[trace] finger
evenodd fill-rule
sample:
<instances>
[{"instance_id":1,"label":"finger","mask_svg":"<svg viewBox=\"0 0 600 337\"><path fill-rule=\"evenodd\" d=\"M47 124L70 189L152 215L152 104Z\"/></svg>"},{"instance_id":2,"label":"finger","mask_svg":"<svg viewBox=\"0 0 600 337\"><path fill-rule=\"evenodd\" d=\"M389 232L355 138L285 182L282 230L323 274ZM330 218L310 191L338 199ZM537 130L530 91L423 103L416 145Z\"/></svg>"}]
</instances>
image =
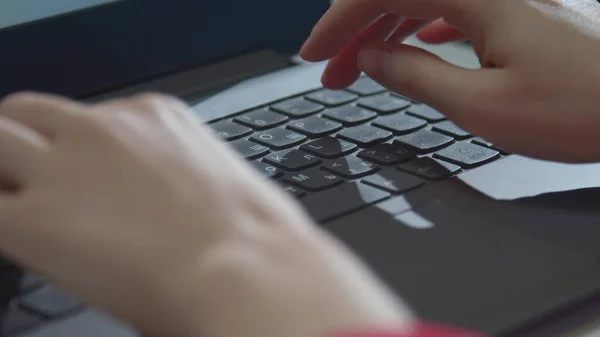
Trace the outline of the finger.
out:
<instances>
[{"instance_id":1,"label":"finger","mask_svg":"<svg viewBox=\"0 0 600 337\"><path fill-rule=\"evenodd\" d=\"M356 41L353 41L346 46L337 56L330 60L322 75L321 80L322 83L325 88L336 90L346 88L357 80L361 73L357 66L356 61L361 49L361 44Z\"/></svg>"},{"instance_id":2,"label":"finger","mask_svg":"<svg viewBox=\"0 0 600 337\"><path fill-rule=\"evenodd\" d=\"M359 57L359 67L372 78L388 88L401 94L430 105L441 111L449 117L458 121L466 119L477 108L490 103L484 103L487 97L494 96L504 88L504 74L502 70L485 69L475 70L460 68L445 61L433 54L419 48L390 42L371 45L364 48ZM480 119L484 116L476 116Z\"/></svg>"},{"instance_id":3,"label":"finger","mask_svg":"<svg viewBox=\"0 0 600 337\"><path fill-rule=\"evenodd\" d=\"M74 117L78 115L82 109L83 105L70 100L50 95L30 93L19 93L6 97L0 104L0 116L6 117L18 122L38 132L51 139L56 137L61 133L67 132L76 128Z\"/></svg>"},{"instance_id":4,"label":"finger","mask_svg":"<svg viewBox=\"0 0 600 337\"><path fill-rule=\"evenodd\" d=\"M491 2L478 0L397 0L393 1L387 0L347 0L335 2L314 28L309 38L301 50L301 56L308 61L321 61L335 56L356 34L367 26L375 19L383 14L393 14L399 16L426 19L431 19L443 17L458 27L484 24L490 21L485 8Z\"/></svg>"},{"instance_id":5,"label":"finger","mask_svg":"<svg viewBox=\"0 0 600 337\"><path fill-rule=\"evenodd\" d=\"M342 89L347 87L356 81L362 72L358 69L357 62L358 55L366 43L388 40L401 42L427 24L431 20L405 19L398 18L397 16L388 14L384 16L354 39L337 55L330 61L322 77L321 81L326 88L333 89Z\"/></svg>"},{"instance_id":6,"label":"finger","mask_svg":"<svg viewBox=\"0 0 600 337\"><path fill-rule=\"evenodd\" d=\"M409 37L428 25L432 20L430 19L414 19L408 18L403 21L393 34L390 36L389 41L403 42Z\"/></svg>"},{"instance_id":7,"label":"finger","mask_svg":"<svg viewBox=\"0 0 600 337\"><path fill-rule=\"evenodd\" d=\"M40 134L25 126L6 117L0 116L0 179L4 185L3 189L15 187L14 185L21 186L25 185L41 166L44 154L48 149L50 145Z\"/></svg>"},{"instance_id":8,"label":"finger","mask_svg":"<svg viewBox=\"0 0 600 337\"><path fill-rule=\"evenodd\" d=\"M447 23L442 19L439 19L429 25L421 30L417 34L417 38L426 43L434 44L438 44L458 41L462 41L466 39L464 33L457 28L452 26Z\"/></svg>"},{"instance_id":9,"label":"finger","mask_svg":"<svg viewBox=\"0 0 600 337\"><path fill-rule=\"evenodd\" d=\"M322 76L322 81L324 86L331 89L341 89L346 87L356 81L362 72L358 69L356 60L364 43L380 41L386 40L399 24L400 20L396 15L384 15L369 27L360 33L342 49L343 50L330 61Z\"/></svg>"}]
</instances>

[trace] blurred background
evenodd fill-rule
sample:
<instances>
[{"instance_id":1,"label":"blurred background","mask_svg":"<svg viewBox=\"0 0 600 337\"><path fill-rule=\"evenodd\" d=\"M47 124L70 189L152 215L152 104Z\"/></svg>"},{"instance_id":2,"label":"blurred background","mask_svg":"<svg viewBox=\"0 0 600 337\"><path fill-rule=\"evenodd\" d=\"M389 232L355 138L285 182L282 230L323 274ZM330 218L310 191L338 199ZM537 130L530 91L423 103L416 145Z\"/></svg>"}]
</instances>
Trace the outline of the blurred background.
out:
<instances>
[{"instance_id":1,"label":"blurred background","mask_svg":"<svg viewBox=\"0 0 600 337\"><path fill-rule=\"evenodd\" d=\"M54 0L50 1L46 0L0 0L3 4L3 11L0 11L0 29L13 25L49 16L80 9L90 6L116 1L118 0Z\"/></svg>"}]
</instances>

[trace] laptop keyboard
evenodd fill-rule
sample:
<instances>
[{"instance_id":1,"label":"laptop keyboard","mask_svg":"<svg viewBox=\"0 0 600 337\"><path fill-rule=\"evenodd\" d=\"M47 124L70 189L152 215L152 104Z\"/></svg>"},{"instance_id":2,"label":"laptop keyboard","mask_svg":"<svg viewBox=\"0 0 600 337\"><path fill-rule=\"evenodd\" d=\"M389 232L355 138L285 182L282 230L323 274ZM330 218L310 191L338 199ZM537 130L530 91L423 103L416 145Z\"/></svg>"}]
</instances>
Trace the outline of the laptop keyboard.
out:
<instances>
[{"instance_id":1,"label":"laptop keyboard","mask_svg":"<svg viewBox=\"0 0 600 337\"><path fill-rule=\"evenodd\" d=\"M18 333L37 328L56 320L65 318L81 311L85 307L82 303L68 294L48 284L41 278L34 275L25 274L17 268L4 263L0 269L0 279L2 279L1 293L2 305L0 309L0 337L13 336Z\"/></svg>"},{"instance_id":2,"label":"laptop keyboard","mask_svg":"<svg viewBox=\"0 0 600 337\"><path fill-rule=\"evenodd\" d=\"M245 158L264 176L275 181L302 204L315 221L323 223L357 211L387 198L414 190L429 183L449 178L462 171L480 166L507 155L488 141L473 136L446 119L443 114L427 106L390 92L367 77L363 77L346 90L336 91L321 89L277 101L210 124L217 134ZM81 302L33 275L24 274L13 266L3 263L0 267L0 277L3 281L0 323L0 337L13 336L21 332L38 328L54 320L66 318L83 310L85 306Z\"/></svg>"},{"instance_id":3,"label":"laptop keyboard","mask_svg":"<svg viewBox=\"0 0 600 337\"><path fill-rule=\"evenodd\" d=\"M506 154L490 142L472 135L450 121L440 112L428 106L389 91L368 77L362 77L346 90L319 89L243 112L233 117L209 124L222 139L228 142L264 176L274 180L299 201L317 222L326 222L359 210L390 197L416 189L429 183L449 178L465 170L472 169L498 159Z\"/></svg>"}]
</instances>

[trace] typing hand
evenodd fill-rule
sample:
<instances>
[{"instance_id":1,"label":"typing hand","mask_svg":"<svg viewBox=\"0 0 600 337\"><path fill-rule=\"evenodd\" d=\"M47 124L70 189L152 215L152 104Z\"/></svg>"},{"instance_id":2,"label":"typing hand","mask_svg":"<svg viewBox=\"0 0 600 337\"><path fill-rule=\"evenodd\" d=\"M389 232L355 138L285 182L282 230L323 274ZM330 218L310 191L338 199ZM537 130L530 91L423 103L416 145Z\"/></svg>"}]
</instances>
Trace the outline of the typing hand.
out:
<instances>
[{"instance_id":1,"label":"typing hand","mask_svg":"<svg viewBox=\"0 0 600 337\"><path fill-rule=\"evenodd\" d=\"M440 110L461 127L494 143L505 150L545 159L574 162L600 161L600 149L595 145L599 142L600 110L600 5L594 0L571 1L567 0L511 1L469 0L347 0L336 2L316 26L300 54L309 61L331 60L323 76L324 85L331 88L342 88L352 83L362 71L392 90L424 102ZM425 41L438 43L467 38L471 40L483 69L471 70L456 67L421 49L398 43L408 35L423 29L419 34ZM407 18L396 31L399 16Z\"/></svg>"},{"instance_id":2,"label":"typing hand","mask_svg":"<svg viewBox=\"0 0 600 337\"><path fill-rule=\"evenodd\" d=\"M600 7L597 0L549 0L545 1L529 0L532 6L535 6L545 14L553 17L559 20L563 20L575 25L579 29L589 34L600 37L600 27L599 23L600 11ZM432 44L436 44L466 40L466 36L460 30L440 19L434 21L426 20L413 19L403 25L404 29L399 29L397 34L405 34L415 32L408 29L409 25L415 27L424 27L417 32L417 37L424 42Z\"/></svg>"},{"instance_id":3,"label":"typing hand","mask_svg":"<svg viewBox=\"0 0 600 337\"><path fill-rule=\"evenodd\" d=\"M265 180L200 124L186 106L172 98L157 96L143 96L95 105L85 105L54 97L23 94L6 99L0 106L0 172L7 188L0 191L0 250L10 259L38 273L93 305L106 310L152 336L206 336L291 337L327 335L332 329L403 322L410 317L380 283L341 245L314 226L288 196Z\"/></svg>"}]
</instances>

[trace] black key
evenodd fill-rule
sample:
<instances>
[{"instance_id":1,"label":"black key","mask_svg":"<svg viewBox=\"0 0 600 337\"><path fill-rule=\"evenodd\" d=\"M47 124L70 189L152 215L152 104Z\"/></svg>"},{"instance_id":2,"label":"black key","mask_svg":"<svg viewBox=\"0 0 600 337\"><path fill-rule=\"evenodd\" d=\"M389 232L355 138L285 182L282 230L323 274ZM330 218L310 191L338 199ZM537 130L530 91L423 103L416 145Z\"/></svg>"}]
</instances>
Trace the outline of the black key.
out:
<instances>
[{"instance_id":1,"label":"black key","mask_svg":"<svg viewBox=\"0 0 600 337\"><path fill-rule=\"evenodd\" d=\"M248 135L252 133L252 129L246 126L242 125L229 121L219 121L221 122L214 123L209 125L217 134L220 138L226 141L234 140Z\"/></svg>"},{"instance_id":2,"label":"black key","mask_svg":"<svg viewBox=\"0 0 600 337\"><path fill-rule=\"evenodd\" d=\"M368 96L380 93L385 92L387 89L378 83L367 77L362 77L359 79L346 90L348 90L356 94L363 96Z\"/></svg>"},{"instance_id":3,"label":"black key","mask_svg":"<svg viewBox=\"0 0 600 337\"><path fill-rule=\"evenodd\" d=\"M341 157L351 153L358 149L358 145L343 140L330 137L325 137L303 145L301 147L302 150L306 151L321 157L329 159Z\"/></svg>"},{"instance_id":4,"label":"black key","mask_svg":"<svg viewBox=\"0 0 600 337\"><path fill-rule=\"evenodd\" d=\"M83 308L83 304L69 295L51 286L47 286L21 298L19 305L23 309L47 318L53 318L70 314L75 312Z\"/></svg>"},{"instance_id":5,"label":"black key","mask_svg":"<svg viewBox=\"0 0 600 337\"><path fill-rule=\"evenodd\" d=\"M335 175L315 168L294 174L286 175L283 180L288 183L308 191L315 192L325 190L334 187L343 183L343 179Z\"/></svg>"},{"instance_id":6,"label":"black key","mask_svg":"<svg viewBox=\"0 0 600 337\"><path fill-rule=\"evenodd\" d=\"M453 138L448 136L426 130L422 130L406 135L400 136L395 139L395 142L405 145L421 153L425 153L435 151L447 146L451 144L454 140Z\"/></svg>"},{"instance_id":7,"label":"black key","mask_svg":"<svg viewBox=\"0 0 600 337\"><path fill-rule=\"evenodd\" d=\"M314 114L324 109L324 106L316 103L312 102L300 97L288 100L283 101L275 104L270 107L276 111L287 115L294 118L298 118L303 117Z\"/></svg>"},{"instance_id":8,"label":"black key","mask_svg":"<svg viewBox=\"0 0 600 337\"><path fill-rule=\"evenodd\" d=\"M341 123L318 117L314 116L292 122L288 124L287 128L306 135L313 137L322 137L328 135L341 129L343 125Z\"/></svg>"},{"instance_id":9,"label":"black key","mask_svg":"<svg viewBox=\"0 0 600 337\"><path fill-rule=\"evenodd\" d=\"M320 159L313 155L300 150L288 150L290 151L285 151L271 154L263 159L263 161L280 168L289 171L297 171L309 168L317 165L321 163Z\"/></svg>"},{"instance_id":10,"label":"black key","mask_svg":"<svg viewBox=\"0 0 600 337\"><path fill-rule=\"evenodd\" d=\"M15 306L11 306L9 307L0 309L0 336L4 336L15 333L30 329L37 327L42 324L41 320L30 314L21 310Z\"/></svg>"},{"instance_id":11,"label":"black key","mask_svg":"<svg viewBox=\"0 0 600 337\"><path fill-rule=\"evenodd\" d=\"M382 114L387 114L404 109L410 106L412 102L396 97L385 94L381 95L373 96L371 97L363 98L358 101L358 105L374 110Z\"/></svg>"},{"instance_id":12,"label":"black key","mask_svg":"<svg viewBox=\"0 0 600 337\"><path fill-rule=\"evenodd\" d=\"M249 139L253 141L264 145L277 150L288 148L299 144L303 142L307 137L304 135L297 133L293 131L282 128L275 128L273 129L254 134Z\"/></svg>"},{"instance_id":13,"label":"black key","mask_svg":"<svg viewBox=\"0 0 600 337\"><path fill-rule=\"evenodd\" d=\"M231 144L237 152L241 154L245 158L250 160L259 158L269 153L270 152L268 148L262 145L243 139L235 141L234 140Z\"/></svg>"},{"instance_id":14,"label":"black key","mask_svg":"<svg viewBox=\"0 0 600 337\"><path fill-rule=\"evenodd\" d=\"M379 189L364 184L352 183L348 183L333 189L308 196L300 200L301 203L310 216L317 222L324 222L358 211L387 198L391 195Z\"/></svg>"},{"instance_id":15,"label":"black key","mask_svg":"<svg viewBox=\"0 0 600 337\"><path fill-rule=\"evenodd\" d=\"M344 106L342 107L336 108L328 110L323 114L323 116L337 121L347 126L352 126L356 125L361 124L374 118L378 115L376 112L370 110L355 106Z\"/></svg>"},{"instance_id":16,"label":"black key","mask_svg":"<svg viewBox=\"0 0 600 337\"><path fill-rule=\"evenodd\" d=\"M446 117L436 110L426 105L412 105L406 112L410 114L424 119L430 122L437 122L446 119Z\"/></svg>"},{"instance_id":17,"label":"black key","mask_svg":"<svg viewBox=\"0 0 600 337\"><path fill-rule=\"evenodd\" d=\"M301 198L305 196L306 196L306 192L305 192L294 186L285 184L282 187L285 191L289 193L296 198Z\"/></svg>"},{"instance_id":18,"label":"black key","mask_svg":"<svg viewBox=\"0 0 600 337\"><path fill-rule=\"evenodd\" d=\"M453 164L442 162L436 160L428 157L423 157L401 165L398 169L415 175L424 179L436 181L437 180L441 180L450 177L461 170L461 168Z\"/></svg>"},{"instance_id":19,"label":"black key","mask_svg":"<svg viewBox=\"0 0 600 337\"><path fill-rule=\"evenodd\" d=\"M409 174L395 170L389 169L381 171L362 180L363 183L373 186L393 194L401 194L423 186L426 183L421 179Z\"/></svg>"},{"instance_id":20,"label":"black key","mask_svg":"<svg viewBox=\"0 0 600 337\"><path fill-rule=\"evenodd\" d=\"M349 92L338 90L323 89L306 95L306 98L315 102L328 106L336 106L346 104L351 102L357 99L358 95Z\"/></svg>"},{"instance_id":21,"label":"black key","mask_svg":"<svg viewBox=\"0 0 600 337\"><path fill-rule=\"evenodd\" d=\"M439 132L455 138L455 139L460 140L466 139L471 137L471 134L456 125L450 121L444 121L433 126L433 131Z\"/></svg>"},{"instance_id":22,"label":"black key","mask_svg":"<svg viewBox=\"0 0 600 337\"><path fill-rule=\"evenodd\" d=\"M261 174L267 178L270 178L275 179L283 175L283 172L276 167L262 162L255 161L251 163Z\"/></svg>"},{"instance_id":23,"label":"black key","mask_svg":"<svg viewBox=\"0 0 600 337\"><path fill-rule=\"evenodd\" d=\"M371 148L361 151L358 155L360 158L374 162L380 165L395 165L412 159L416 157L416 153L403 146L395 144L378 144Z\"/></svg>"},{"instance_id":24,"label":"black key","mask_svg":"<svg viewBox=\"0 0 600 337\"><path fill-rule=\"evenodd\" d=\"M424 127L427 125L427 122L421 119L409 116L401 113L391 115L377 118L372 124L378 127L386 129L391 131L399 135L406 134L415 131Z\"/></svg>"},{"instance_id":25,"label":"black key","mask_svg":"<svg viewBox=\"0 0 600 337\"><path fill-rule=\"evenodd\" d=\"M442 150L435 154L436 157L445 161L462 166L464 168L471 168L479 166L494 160L501 155L498 151L467 142L461 142Z\"/></svg>"},{"instance_id":26,"label":"black key","mask_svg":"<svg viewBox=\"0 0 600 337\"><path fill-rule=\"evenodd\" d=\"M345 129L338 133L337 137L356 143L363 147L367 147L374 144L386 141L392 137L394 133L385 130L368 125L361 125L351 128Z\"/></svg>"},{"instance_id":27,"label":"black key","mask_svg":"<svg viewBox=\"0 0 600 337\"><path fill-rule=\"evenodd\" d=\"M332 160L325 163L322 168L328 171L341 176L348 179L354 179L363 177L376 172L380 169L378 166L372 163L353 156L349 156L343 158Z\"/></svg>"},{"instance_id":28,"label":"black key","mask_svg":"<svg viewBox=\"0 0 600 337\"><path fill-rule=\"evenodd\" d=\"M285 122L289 119L287 116L276 113L270 111L266 108L247 113L239 116L234 119L237 122L256 129L261 130L267 129L281 124Z\"/></svg>"},{"instance_id":29,"label":"black key","mask_svg":"<svg viewBox=\"0 0 600 337\"><path fill-rule=\"evenodd\" d=\"M27 292L35 289L41 287L44 283L44 281L42 277L36 275L30 274L25 274L22 278L20 284L20 291L23 292Z\"/></svg>"}]
</instances>

